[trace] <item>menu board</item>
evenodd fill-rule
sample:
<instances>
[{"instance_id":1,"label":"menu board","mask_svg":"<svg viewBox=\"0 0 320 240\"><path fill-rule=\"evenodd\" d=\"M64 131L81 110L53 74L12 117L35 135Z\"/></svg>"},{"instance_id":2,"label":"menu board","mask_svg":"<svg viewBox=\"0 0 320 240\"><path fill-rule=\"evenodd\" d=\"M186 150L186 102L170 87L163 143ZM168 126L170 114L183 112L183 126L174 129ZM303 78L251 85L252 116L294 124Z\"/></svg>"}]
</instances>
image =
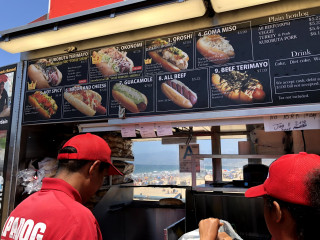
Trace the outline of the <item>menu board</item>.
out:
<instances>
[{"instance_id":1,"label":"menu board","mask_svg":"<svg viewBox=\"0 0 320 240\"><path fill-rule=\"evenodd\" d=\"M24 124L116 118L222 110L227 109L253 108L299 104L318 103L320 90L320 48L318 47L320 39L320 8L315 8L271 16L242 22L174 34L110 46L104 46L92 49L32 60L28 62L23 122Z\"/></svg>"}]
</instances>

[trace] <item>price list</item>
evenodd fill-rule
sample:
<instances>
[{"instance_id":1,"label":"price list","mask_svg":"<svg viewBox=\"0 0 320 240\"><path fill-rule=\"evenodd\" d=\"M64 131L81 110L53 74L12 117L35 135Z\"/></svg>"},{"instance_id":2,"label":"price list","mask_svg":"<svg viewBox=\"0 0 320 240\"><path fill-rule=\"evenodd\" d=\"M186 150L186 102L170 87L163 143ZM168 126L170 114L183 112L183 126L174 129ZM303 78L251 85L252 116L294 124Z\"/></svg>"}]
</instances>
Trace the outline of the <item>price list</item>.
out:
<instances>
[{"instance_id":1,"label":"price list","mask_svg":"<svg viewBox=\"0 0 320 240\"><path fill-rule=\"evenodd\" d=\"M311 16L313 17L309 17L309 26L310 36L313 37L320 36L320 16Z\"/></svg>"}]
</instances>

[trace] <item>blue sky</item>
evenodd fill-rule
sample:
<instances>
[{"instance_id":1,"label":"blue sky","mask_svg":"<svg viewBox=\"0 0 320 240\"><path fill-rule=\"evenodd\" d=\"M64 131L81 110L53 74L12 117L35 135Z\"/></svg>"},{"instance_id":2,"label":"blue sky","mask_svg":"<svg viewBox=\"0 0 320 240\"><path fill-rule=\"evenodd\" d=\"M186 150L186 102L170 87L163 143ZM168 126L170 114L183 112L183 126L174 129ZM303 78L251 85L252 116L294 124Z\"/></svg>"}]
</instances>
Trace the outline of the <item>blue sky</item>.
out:
<instances>
[{"instance_id":1,"label":"blue sky","mask_svg":"<svg viewBox=\"0 0 320 240\"><path fill-rule=\"evenodd\" d=\"M29 0L31 1L23 0L1 0L0 28L0 32L1 31L21 26L25 25L40 17L48 12L48 8L49 0ZM20 60L20 54L14 54L8 53L0 49L0 67L19 62Z\"/></svg>"}]
</instances>

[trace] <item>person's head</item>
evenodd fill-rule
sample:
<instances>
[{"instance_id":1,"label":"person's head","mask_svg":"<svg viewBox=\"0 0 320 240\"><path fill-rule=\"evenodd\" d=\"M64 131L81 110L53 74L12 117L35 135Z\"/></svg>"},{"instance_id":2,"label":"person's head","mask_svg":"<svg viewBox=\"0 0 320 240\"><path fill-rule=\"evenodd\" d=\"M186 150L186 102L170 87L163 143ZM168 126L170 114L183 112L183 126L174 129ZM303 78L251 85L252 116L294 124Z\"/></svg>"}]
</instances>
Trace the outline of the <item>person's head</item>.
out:
<instances>
[{"instance_id":1,"label":"person's head","mask_svg":"<svg viewBox=\"0 0 320 240\"><path fill-rule=\"evenodd\" d=\"M74 184L84 201L88 200L102 185L104 177L108 175L123 175L111 162L111 151L106 141L99 136L88 133L86 134L81 134L73 137L65 143L59 152L58 157L59 162L56 177L61 177L62 175L64 179L68 179L70 184L78 181L80 185Z\"/></svg>"},{"instance_id":2,"label":"person's head","mask_svg":"<svg viewBox=\"0 0 320 240\"><path fill-rule=\"evenodd\" d=\"M263 184L248 189L245 194L246 197L264 197L264 213L267 226L274 240L281 239L284 234L289 235L294 239L314 239L318 234L315 227L313 228L318 221L319 217L320 195L320 156L313 154L302 153L296 154L291 154L285 155L276 160L270 165L268 177Z\"/></svg>"},{"instance_id":3,"label":"person's head","mask_svg":"<svg viewBox=\"0 0 320 240\"><path fill-rule=\"evenodd\" d=\"M0 90L3 90L4 88L4 82L0 82Z\"/></svg>"}]
</instances>

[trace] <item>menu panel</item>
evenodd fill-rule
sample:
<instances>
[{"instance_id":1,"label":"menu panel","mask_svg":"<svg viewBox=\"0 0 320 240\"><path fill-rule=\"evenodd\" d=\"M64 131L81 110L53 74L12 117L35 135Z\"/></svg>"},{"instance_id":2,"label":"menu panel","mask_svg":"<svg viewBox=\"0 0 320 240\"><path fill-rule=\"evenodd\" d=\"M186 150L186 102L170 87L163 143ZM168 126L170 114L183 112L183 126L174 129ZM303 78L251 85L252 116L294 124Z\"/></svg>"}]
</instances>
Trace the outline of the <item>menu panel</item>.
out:
<instances>
[{"instance_id":1,"label":"menu panel","mask_svg":"<svg viewBox=\"0 0 320 240\"><path fill-rule=\"evenodd\" d=\"M130 43L114 46L109 46L91 50L90 53L91 59L89 69L90 69L89 73L91 82L96 82L106 80L111 80L122 79L141 76L142 72L142 65L144 50L144 45L142 41L138 42Z\"/></svg>"},{"instance_id":2,"label":"menu panel","mask_svg":"<svg viewBox=\"0 0 320 240\"><path fill-rule=\"evenodd\" d=\"M138 115L143 115L147 114L154 113L154 100L155 96L154 92L155 84L155 80L153 76L147 77L130 79L122 81L110 81L110 85L109 116L118 116L120 110L118 106L122 106L125 110L127 116Z\"/></svg>"},{"instance_id":3,"label":"menu panel","mask_svg":"<svg viewBox=\"0 0 320 240\"><path fill-rule=\"evenodd\" d=\"M194 35L191 31L190 33L179 34L171 36L166 36L153 39L145 41L146 46L145 63L145 74L154 74L164 72L178 72L194 68Z\"/></svg>"},{"instance_id":4,"label":"menu panel","mask_svg":"<svg viewBox=\"0 0 320 240\"><path fill-rule=\"evenodd\" d=\"M268 107L295 104L319 103L320 79L320 51L319 45L320 35L320 8L315 8L282 14L230 24L146 39L138 41L68 53L29 61L25 95L24 124L41 122L87 120L105 118L117 118L163 114L189 113L193 112L245 108ZM51 112L50 117L44 118L39 111L40 107L30 104L29 98L40 93L48 95L47 102L38 104L47 111ZM79 104L86 108L90 107L92 111L80 110Z\"/></svg>"},{"instance_id":5,"label":"menu panel","mask_svg":"<svg viewBox=\"0 0 320 240\"><path fill-rule=\"evenodd\" d=\"M252 45L252 41L251 34L252 36L251 22L243 22L224 26L220 26L199 31L195 31L196 41L196 68L205 67L232 62L244 61L253 59Z\"/></svg>"}]
</instances>

